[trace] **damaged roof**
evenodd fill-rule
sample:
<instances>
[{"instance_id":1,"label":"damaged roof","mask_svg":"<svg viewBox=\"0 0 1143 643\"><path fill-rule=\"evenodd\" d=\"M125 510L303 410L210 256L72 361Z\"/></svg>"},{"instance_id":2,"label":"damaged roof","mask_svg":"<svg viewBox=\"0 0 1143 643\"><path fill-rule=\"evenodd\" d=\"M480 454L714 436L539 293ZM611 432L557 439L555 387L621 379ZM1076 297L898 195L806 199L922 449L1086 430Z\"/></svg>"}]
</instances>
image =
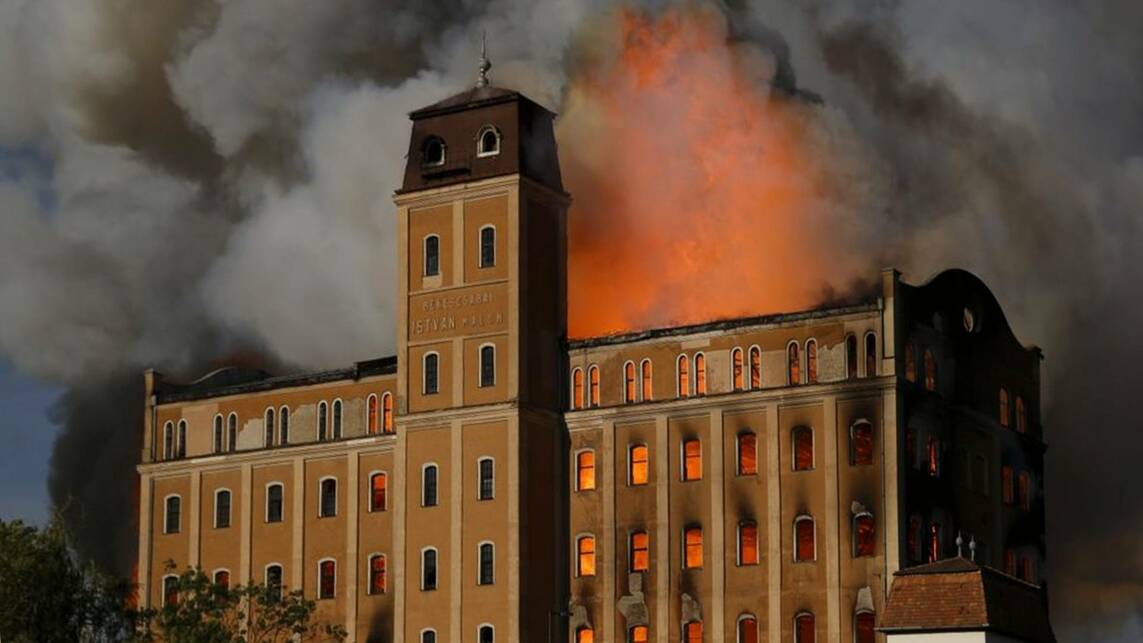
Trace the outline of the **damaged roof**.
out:
<instances>
[{"instance_id":1,"label":"damaged roof","mask_svg":"<svg viewBox=\"0 0 1143 643\"><path fill-rule=\"evenodd\" d=\"M381 358L359 362L348 368L306 373L274 376L262 370L237 367L230 367L219 369L193 382L182 384L158 380L154 392L158 404L189 401L240 394L263 392L277 389L346 380L355 380L371 376L396 374L397 360L394 355Z\"/></svg>"}]
</instances>

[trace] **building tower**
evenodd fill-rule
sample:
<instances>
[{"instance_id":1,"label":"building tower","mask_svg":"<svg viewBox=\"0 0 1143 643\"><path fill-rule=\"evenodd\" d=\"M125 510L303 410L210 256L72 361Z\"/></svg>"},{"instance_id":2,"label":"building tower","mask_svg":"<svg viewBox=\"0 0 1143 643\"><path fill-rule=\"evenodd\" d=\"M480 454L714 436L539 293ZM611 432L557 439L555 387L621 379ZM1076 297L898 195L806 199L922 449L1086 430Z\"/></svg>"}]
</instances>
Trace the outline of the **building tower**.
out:
<instances>
[{"instance_id":1,"label":"building tower","mask_svg":"<svg viewBox=\"0 0 1143 643\"><path fill-rule=\"evenodd\" d=\"M395 584L405 589L396 595L394 639L408 641L539 641L546 636L548 614L565 603L563 445L563 339L566 333L566 212L569 202L560 178L551 112L516 92L490 86L485 75L490 65L483 56L476 87L411 113L412 133L403 184L397 195L399 284L398 361L398 440L396 449Z\"/></svg>"}]
</instances>

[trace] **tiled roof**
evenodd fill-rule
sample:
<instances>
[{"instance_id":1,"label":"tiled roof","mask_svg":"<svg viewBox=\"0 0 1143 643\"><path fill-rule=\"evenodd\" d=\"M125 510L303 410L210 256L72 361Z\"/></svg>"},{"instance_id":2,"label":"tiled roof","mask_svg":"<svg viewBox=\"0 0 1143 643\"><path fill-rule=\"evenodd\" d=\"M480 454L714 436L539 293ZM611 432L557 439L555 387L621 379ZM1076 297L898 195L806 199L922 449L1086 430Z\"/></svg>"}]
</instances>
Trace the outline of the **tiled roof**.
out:
<instances>
[{"instance_id":1,"label":"tiled roof","mask_svg":"<svg viewBox=\"0 0 1143 643\"><path fill-rule=\"evenodd\" d=\"M895 574L879 629L884 632L929 632L959 630L987 630L1035 643L1056 643L1048 617L1046 598L1041 588L985 566L958 557L900 571Z\"/></svg>"}]
</instances>

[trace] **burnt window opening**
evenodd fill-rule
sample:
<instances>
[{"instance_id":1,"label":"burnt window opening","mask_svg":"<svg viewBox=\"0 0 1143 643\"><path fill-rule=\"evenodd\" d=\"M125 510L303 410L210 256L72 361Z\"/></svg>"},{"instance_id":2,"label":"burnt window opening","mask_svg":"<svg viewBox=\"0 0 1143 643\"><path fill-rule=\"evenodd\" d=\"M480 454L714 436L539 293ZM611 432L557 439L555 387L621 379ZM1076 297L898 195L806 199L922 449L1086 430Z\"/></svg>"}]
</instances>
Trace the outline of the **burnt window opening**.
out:
<instances>
[{"instance_id":1,"label":"burnt window opening","mask_svg":"<svg viewBox=\"0 0 1143 643\"><path fill-rule=\"evenodd\" d=\"M642 625L630 627L628 639L629 643L647 643L649 640L649 627Z\"/></svg>"},{"instance_id":2,"label":"burnt window opening","mask_svg":"<svg viewBox=\"0 0 1143 643\"><path fill-rule=\"evenodd\" d=\"M798 614L795 618L795 643L815 643L816 630L815 625L815 618L812 613L805 612Z\"/></svg>"},{"instance_id":3,"label":"burnt window opening","mask_svg":"<svg viewBox=\"0 0 1143 643\"><path fill-rule=\"evenodd\" d=\"M800 383L800 361L799 346L795 341L789 344L787 351L788 381L788 385L793 386Z\"/></svg>"},{"instance_id":4,"label":"burnt window opening","mask_svg":"<svg viewBox=\"0 0 1143 643\"><path fill-rule=\"evenodd\" d=\"M631 572L645 572L649 570L649 537L646 531L639 530L631 533L630 540L630 568Z\"/></svg>"},{"instance_id":5,"label":"burnt window opening","mask_svg":"<svg viewBox=\"0 0 1143 643\"><path fill-rule=\"evenodd\" d=\"M369 595L385 594L387 585L387 561L385 556L381 554L375 554L369 558Z\"/></svg>"},{"instance_id":6,"label":"burnt window opening","mask_svg":"<svg viewBox=\"0 0 1143 643\"><path fill-rule=\"evenodd\" d=\"M813 518L807 515L800 515L795 520L795 537L794 562L811 562L816 560L816 541L815 526Z\"/></svg>"},{"instance_id":7,"label":"burnt window opening","mask_svg":"<svg viewBox=\"0 0 1143 643\"><path fill-rule=\"evenodd\" d=\"M492 345L482 345L479 351L479 368L480 372L479 381L479 387L491 387L495 385L495 347Z\"/></svg>"},{"instance_id":8,"label":"burnt window opening","mask_svg":"<svg viewBox=\"0 0 1143 643\"><path fill-rule=\"evenodd\" d=\"M875 643L876 638L875 633L875 619L873 611L863 610L856 613L854 626L855 634L855 643Z\"/></svg>"},{"instance_id":9,"label":"burnt window opening","mask_svg":"<svg viewBox=\"0 0 1143 643\"><path fill-rule=\"evenodd\" d=\"M703 535L702 528L698 526L691 526L684 529L684 540L683 563L684 569L697 569L703 567Z\"/></svg>"},{"instance_id":10,"label":"burnt window opening","mask_svg":"<svg viewBox=\"0 0 1143 643\"><path fill-rule=\"evenodd\" d=\"M734 391L741 391L744 387L744 368L743 353L741 348L735 348L732 352L732 386Z\"/></svg>"},{"instance_id":11,"label":"burnt window opening","mask_svg":"<svg viewBox=\"0 0 1143 643\"><path fill-rule=\"evenodd\" d=\"M593 451L589 450L580 452L576 456L576 487L577 491L587 491L595 489L595 460Z\"/></svg>"},{"instance_id":12,"label":"burnt window opening","mask_svg":"<svg viewBox=\"0 0 1143 643\"><path fill-rule=\"evenodd\" d=\"M792 432L793 466L793 471L807 471L814 469L814 441L813 430L808 427L797 427Z\"/></svg>"},{"instance_id":13,"label":"burnt window opening","mask_svg":"<svg viewBox=\"0 0 1143 643\"><path fill-rule=\"evenodd\" d=\"M592 628L587 626L581 626L576 630L575 639L575 643L594 643L594 632Z\"/></svg>"},{"instance_id":14,"label":"burnt window opening","mask_svg":"<svg viewBox=\"0 0 1143 643\"><path fill-rule=\"evenodd\" d=\"M940 457L941 445L940 440L933 436L929 436L927 444L927 471L929 476L935 478L939 478L941 474L941 468Z\"/></svg>"},{"instance_id":15,"label":"burnt window opening","mask_svg":"<svg viewBox=\"0 0 1143 643\"><path fill-rule=\"evenodd\" d=\"M757 475L758 471L757 466L757 440L756 435L752 432L742 432L737 437L737 475L742 476L750 476Z\"/></svg>"},{"instance_id":16,"label":"burnt window opening","mask_svg":"<svg viewBox=\"0 0 1143 643\"><path fill-rule=\"evenodd\" d=\"M909 520L909 525L907 535L907 546L909 561L916 564L923 562L923 526L922 519L917 515L912 515Z\"/></svg>"},{"instance_id":17,"label":"burnt window opening","mask_svg":"<svg viewBox=\"0 0 1143 643\"><path fill-rule=\"evenodd\" d=\"M758 643L758 625L756 617L750 613L739 616L737 630L737 643Z\"/></svg>"},{"instance_id":18,"label":"burnt window opening","mask_svg":"<svg viewBox=\"0 0 1143 643\"><path fill-rule=\"evenodd\" d=\"M806 378L807 384L814 384L818 383L818 357L817 344L815 340L809 340L806 344Z\"/></svg>"},{"instance_id":19,"label":"burnt window opening","mask_svg":"<svg viewBox=\"0 0 1143 643\"><path fill-rule=\"evenodd\" d=\"M877 374L877 345L875 333L870 332L865 337L865 377L875 377Z\"/></svg>"},{"instance_id":20,"label":"burnt window opening","mask_svg":"<svg viewBox=\"0 0 1143 643\"><path fill-rule=\"evenodd\" d=\"M576 550L577 554L576 563L576 577L591 577L595 576L595 541L594 536L588 535L578 537L576 544Z\"/></svg>"},{"instance_id":21,"label":"burnt window opening","mask_svg":"<svg viewBox=\"0 0 1143 643\"><path fill-rule=\"evenodd\" d=\"M273 484L267 487L266 523L278 523L283 521L283 485L279 484Z\"/></svg>"},{"instance_id":22,"label":"burnt window opening","mask_svg":"<svg viewBox=\"0 0 1143 643\"><path fill-rule=\"evenodd\" d=\"M855 466L873 464L873 427L871 423L867 421L862 420L855 423L852 427L850 433L850 463Z\"/></svg>"},{"instance_id":23,"label":"burnt window opening","mask_svg":"<svg viewBox=\"0 0 1143 643\"><path fill-rule=\"evenodd\" d=\"M873 516L868 513L863 513L856 516L854 520L854 557L869 557L875 555L875 524Z\"/></svg>"},{"instance_id":24,"label":"burnt window opening","mask_svg":"<svg viewBox=\"0 0 1143 643\"><path fill-rule=\"evenodd\" d=\"M479 268L495 267L496 259L496 231L493 226L489 225L480 229L479 245L480 249L479 262Z\"/></svg>"},{"instance_id":25,"label":"burnt window opening","mask_svg":"<svg viewBox=\"0 0 1143 643\"><path fill-rule=\"evenodd\" d=\"M684 626L684 643L703 643L703 625L701 621L689 621Z\"/></svg>"},{"instance_id":26,"label":"burnt window opening","mask_svg":"<svg viewBox=\"0 0 1143 643\"><path fill-rule=\"evenodd\" d=\"M1030 511L1032 500L1032 488L1030 475L1026 472L1021 472L1018 477L1018 491L1019 505L1023 511Z\"/></svg>"},{"instance_id":27,"label":"burnt window opening","mask_svg":"<svg viewBox=\"0 0 1143 643\"><path fill-rule=\"evenodd\" d=\"M696 439L688 439L683 442L682 449L682 481L692 481L701 480L703 467L702 462L702 449L700 440Z\"/></svg>"},{"instance_id":28,"label":"burnt window opening","mask_svg":"<svg viewBox=\"0 0 1143 643\"><path fill-rule=\"evenodd\" d=\"M446 157L446 146L443 140L435 136L431 136L425 141L422 147L422 159L423 165L431 167L444 165Z\"/></svg>"},{"instance_id":29,"label":"burnt window opening","mask_svg":"<svg viewBox=\"0 0 1143 643\"><path fill-rule=\"evenodd\" d=\"M853 334L846 337L846 370L848 379L855 379L858 375L858 350L857 339Z\"/></svg>"},{"instance_id":30,"label":"burnt window opening","mask_svg":"<svg viewBox=\"0 0 1143 643\"><path fill-rule=\"evenodd\" d=\"M1021 396L1017 395L1015 399L1016 415L1016 431L1022 434L1027 432L1027 422L1025 406L1023 398Z\"/></svg>"},{"instance_id":31,"label":"burnt window opening","mask_svg":"<svg viewBox=\"0 0 1143 643\"><path fill-rule=\"evenodd\" d=\"M737 561L739 566L758 565L760 558L759 553L758 532L757 523L753 521L743 521L738 526L738 542Z\"/></svg>"},{"instance_id":32,"label":"burnt window opening","mask_svg":"<svg viewBox=\"0 0 1143 643\"><path fill-rule=\"evenodd\" d=\"M483 157L494 156L500 153L501 136L497 129L490 125L485 125L478 135L477 157Z\"/></svg>"},{"instance_id":33,"label":"burnt window opening","mask_svg":"<svg viewBox=\"0 0 1143 643\"><path fill-rule=\"evenodd\" d=\"M1002 493L1002 500L1004 504L1010 506L1014 504L1014 475L1012 467L1004 465L1001 471Z\"/></svg>"},{"instance_id":34,"label":"burnt window opening","mask_svg":"<svg viewBox=\"0 0 1143 643\"><path fill-rule=\"evenodd\" d=\"M647 446L642 444L638 444L630 447L629 452L629 484L632 486L641 486L648 484L649 474L649 451Z\"/></svg>"},{"instance_id":35,"label":"burnt window opening","mask_svg":"<svg viewBox=\"0 0 1143 643\"><path fill-rule=\"evenodd\" d=\"M929 543L928 562L931 563L940 560L942 549L942 535L940 522L930 521L929 526Z\"/></svg>"}]
</instances>

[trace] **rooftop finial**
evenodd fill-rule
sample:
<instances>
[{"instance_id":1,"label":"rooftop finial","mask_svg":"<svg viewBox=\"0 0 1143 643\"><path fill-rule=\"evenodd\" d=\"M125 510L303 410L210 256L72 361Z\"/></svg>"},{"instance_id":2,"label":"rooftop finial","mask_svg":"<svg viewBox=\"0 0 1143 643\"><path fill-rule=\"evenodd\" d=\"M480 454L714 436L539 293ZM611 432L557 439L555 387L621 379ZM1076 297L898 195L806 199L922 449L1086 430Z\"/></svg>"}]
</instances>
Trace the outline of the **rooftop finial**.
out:
<instances>
[{"instance_id":1,"label":"rooftop finial","mask_svg":"<svg viewBox=\"0 0 1143 643\"><path fill-rule=\"evenodd\" d=\"M955 543L957 547L957 557L963 557L962 547L964 543L961 533L958 531Z\"/></svg>"},{"instance_id":2,"label":"rooftop finial","mask_svg":"<svg viewBox=\"0 0 1143 643\"><path fill-rule=\"evenodd\" d=\"M482 43L481 54L479 64L479 73L476 85L477 88L487 87L489 84L487 73L492 67L491 63L487 57L486 52L486 32L482 32Z\"/></svg>"},{"instance_id":3,"label":"rooftop finial","mask_svg":"<svg viewBox=\"0 0 1143 643\"><path fill-rule=\"evenodd\" d=\"M970 536L969 548L970 552L970 557L973 562L975 561L975 557L976 549L977 548L974 536Z\"/></svg>"}]
</instances>

